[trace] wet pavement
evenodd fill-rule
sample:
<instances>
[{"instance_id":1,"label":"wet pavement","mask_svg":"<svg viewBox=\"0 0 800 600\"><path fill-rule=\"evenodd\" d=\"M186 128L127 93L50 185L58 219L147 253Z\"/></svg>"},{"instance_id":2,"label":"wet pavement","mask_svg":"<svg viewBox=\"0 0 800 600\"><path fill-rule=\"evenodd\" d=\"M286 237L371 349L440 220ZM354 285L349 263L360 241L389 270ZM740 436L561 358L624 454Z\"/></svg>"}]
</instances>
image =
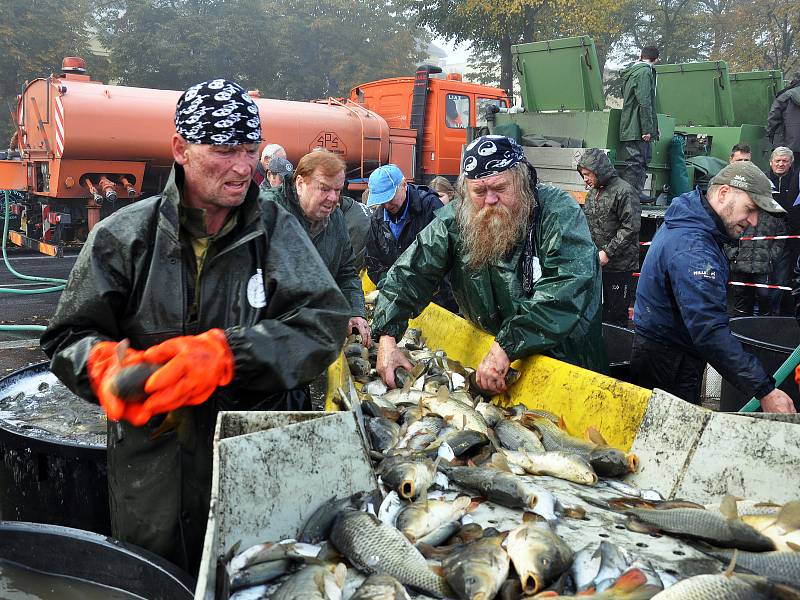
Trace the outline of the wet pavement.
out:
<instances>
[{"instance_id":1,"label":"wet pavement","mask_svg":"<svg viewBox=\"0 0 800 600\"><path fill-rule=\"evenodd\" d=\"M20 279L10 271L0 255L0 325L35 325L46 326L55 310L60 294L59 292L43 294L25 295L2 293L1 290L10 288L28 290L50 286ZM0 332L0 376L4 376L11 372L29 365L48 360L38 345L39 332L22 331L20 332ZM67 278L77 256L77 249L67 249L63 258L50 257L32 251L11 246L7 248L7 254L12 268L19 273L24 275L46 277Z\"/></svg>"}]
</instances>

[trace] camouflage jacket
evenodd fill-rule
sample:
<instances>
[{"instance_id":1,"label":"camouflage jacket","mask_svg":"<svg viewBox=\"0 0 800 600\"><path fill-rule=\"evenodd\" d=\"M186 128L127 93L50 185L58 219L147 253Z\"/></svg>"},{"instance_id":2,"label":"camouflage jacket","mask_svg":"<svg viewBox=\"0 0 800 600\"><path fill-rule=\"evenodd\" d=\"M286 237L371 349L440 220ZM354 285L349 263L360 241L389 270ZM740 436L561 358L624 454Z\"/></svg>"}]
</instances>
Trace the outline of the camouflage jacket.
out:
<instances>
[{"instance_id":1,"label":"camouflage jacket","mask_svg":"<svg viewBox=\"0 0 800 600\"><path fill-rule=\"evenodd\" d=\"M592 148L586 151L578 164L578 168L586 168L596 174L598 186L590 190L583 208L587 218L592 238L598 249L605 251L609 258L609 262L603 269L611 272L634 271L639 268L639 236L641 217L641 210L639 200L635 192L628 183L618 176L609 158L602 150Z\"/></svg>"}]
</instances>

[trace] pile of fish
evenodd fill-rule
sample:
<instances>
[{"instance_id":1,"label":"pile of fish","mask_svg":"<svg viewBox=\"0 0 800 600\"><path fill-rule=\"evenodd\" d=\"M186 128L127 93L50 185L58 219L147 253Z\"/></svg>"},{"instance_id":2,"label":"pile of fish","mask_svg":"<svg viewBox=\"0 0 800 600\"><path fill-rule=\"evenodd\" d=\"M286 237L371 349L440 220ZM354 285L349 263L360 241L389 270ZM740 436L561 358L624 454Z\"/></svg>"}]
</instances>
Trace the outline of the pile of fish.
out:
<instances>
[{"instance_id":1,"label":"pile of fish","mask_svg":"<svg viewBox=\"0 0 800 600\"><path fill-rule=\"evenodd\" d=\"M106 417L99 405L89 403L75 395L49 371L33 375L21 377L19 381L0 391L0 422L5 428L9 428L22 435L52 440L58 443L65 442L105 447L107 426Z\"/></svg>"},{"instance_id":2,"label":"pile of fish","mask_svg":"<svg viewBox=\"0 0 800 600\"><path fill-rule=\"evenodd\" d=\"M338 391L340 407L355 412L363 427L380 487L375 492L328 500L311 517L296 539L263 543L239 553L237 546L223 559L227 591L234 599L277 598L284 600L408 600L411 596L468 600L572 597L606 599L800 598L800 500L779 505L742 502L728 496L719 506L704 506L681 500L666 501L655 490L641 490L618 479L638 469L638 458L606 443L599 431L590 428L581 439L570 434L561 416L519 405L505 410L491 403L475 383L474 371L425 346L419 331L410 329L399 343L415 368L394 372L400 388L389 391L374 372L375 356L353 339L345 348L345 357L361 390Z\"/></svg>"}]
</instances>

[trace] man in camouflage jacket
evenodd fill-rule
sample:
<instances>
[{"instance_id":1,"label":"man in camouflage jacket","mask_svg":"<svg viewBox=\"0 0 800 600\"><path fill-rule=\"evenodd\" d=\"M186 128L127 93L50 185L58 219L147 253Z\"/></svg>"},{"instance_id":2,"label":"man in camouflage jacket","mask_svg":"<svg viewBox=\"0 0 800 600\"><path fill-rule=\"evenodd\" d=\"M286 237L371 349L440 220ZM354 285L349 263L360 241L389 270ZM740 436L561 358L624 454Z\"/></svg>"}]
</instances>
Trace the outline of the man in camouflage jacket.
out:
<instances>
[{"instance_id":1,"label":"man in camouflage jacket","mask_svg":"<svg viewBox=\"0 0 800 600\"><path fill-rule=\"evenodd\" d=\"M601 149L593 148L586 151L578 163L578 170L590 190L584 208L592 238L598 249L603 281L603 322L625 327L628 320L628 311L633 295L633 273L639 267L639 236L641 212L638 196L632 187L617 174L609 158Z\"/></svg>"}]
</instances>

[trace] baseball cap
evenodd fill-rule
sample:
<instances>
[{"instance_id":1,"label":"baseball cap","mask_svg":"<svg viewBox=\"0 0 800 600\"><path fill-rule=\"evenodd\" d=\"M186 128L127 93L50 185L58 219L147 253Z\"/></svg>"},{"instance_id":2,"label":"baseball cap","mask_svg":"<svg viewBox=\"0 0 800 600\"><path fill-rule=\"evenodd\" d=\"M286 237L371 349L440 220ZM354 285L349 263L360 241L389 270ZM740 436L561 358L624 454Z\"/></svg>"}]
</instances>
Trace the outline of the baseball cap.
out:
<instances>
[{"instance_id":1,"label":"baseball cap","mask_svg":"<svg viewBox=\"0 0 800 600\"><path fill-rule=\"evenodd\" d=\"M261 156L262 161L267 157L271 157L277 152L281 150L285 151L281 145L274 143L270 143L265 146L262 151Z\"/></svg>"},{"instance_id":2,"label":"baseball cap","mask_svg":"<svg viewBox=\"0 0 800 600\"><path fill-rule=\"evenodd\" d=\"M710 180L709 185L727 185L746 192L758 207L770 213L782 213L786 212L777 201L773 199L771 182L766 176L756 165L749 161L739 161L727 165Z\"/></svg>"},{"instance_id":3,"label":"baseball cap","mask_svg":"<svg viewBox=\"0 0 800 600\"><path fill-rule=\"evenodd\" d=\"M285 177L290 176L294 170L292 164L286 159L282 157L273 157L268 164L267 171L271 173Z\"/></svg>"},{"instance_id":4,"label":"baseball cap","mask_svg":"<svg viewBox=\"0 0 800 600\"><path fill-rule=\"evenodd\" d=\"M369 191L367 206L374 206L383 204L390 201L396 193L398 187L402 182L404 177L399 167L393 164L387 164L378 168L370 175L368 183Z\"/></svg>"}]
</instances>

